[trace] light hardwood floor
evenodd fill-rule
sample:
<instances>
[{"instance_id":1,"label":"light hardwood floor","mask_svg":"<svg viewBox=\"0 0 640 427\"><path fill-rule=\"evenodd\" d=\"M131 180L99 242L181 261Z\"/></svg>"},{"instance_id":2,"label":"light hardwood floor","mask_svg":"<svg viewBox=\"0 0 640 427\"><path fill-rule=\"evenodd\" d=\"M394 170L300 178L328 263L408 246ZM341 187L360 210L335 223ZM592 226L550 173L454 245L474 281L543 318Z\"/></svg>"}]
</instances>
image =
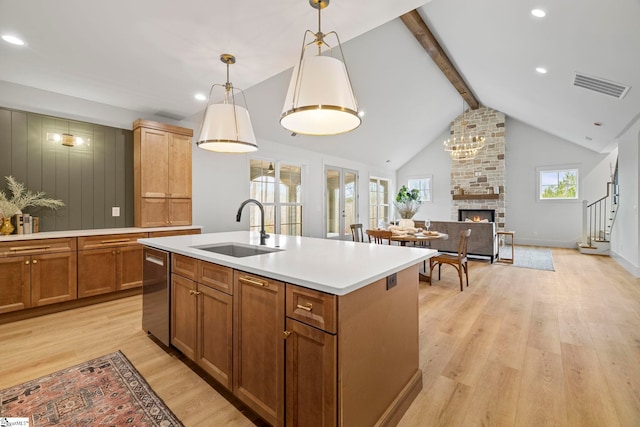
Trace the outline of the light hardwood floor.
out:
<instances>
[{"instance_id":1,"label":"light hardwood floor","mask_svg":"<svg viewBox=\"0 0 640 427\"><path fill-rule=\"evenodd\" d=\"M640 426L640 280L634 278L608 257L579 255L575 250L553 249L555 272L534 270L476 261L470 263L470 287L460 292L454 270L443 269L443 278L431 286L420 283L420 365L424 375L424 388L401 421L400 426ZM0 389L121 349L186 426L246 426L254 423L174 355L164 352L140 330L141 297L137 296L0 326Z\"/></svg>"}]
</instances>

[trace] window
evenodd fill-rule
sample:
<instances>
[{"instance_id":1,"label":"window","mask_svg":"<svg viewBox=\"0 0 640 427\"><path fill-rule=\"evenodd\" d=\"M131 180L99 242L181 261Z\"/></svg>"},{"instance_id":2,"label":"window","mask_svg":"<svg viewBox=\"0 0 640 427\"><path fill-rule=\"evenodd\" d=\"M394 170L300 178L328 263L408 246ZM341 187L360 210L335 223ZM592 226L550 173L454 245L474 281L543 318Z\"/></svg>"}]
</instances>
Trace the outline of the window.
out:
<instances>
[{"instance_id":1,"label":"window","mask_svg":"<svg viewBox=\"0 0 640 427\"><path fill-rule=\"evenodd\" d=\"M369 226L373 228L379 226L381 222L385 223L389 222L390 209L389 202L389 180L381 178L375 178L370 178L369 191Z\"/></svg>"},{"instance_id":2,"label":"window","mask_svg":"<svg viewBox=\"0 0 640 427\"><path fill-rule=\"evenodd\" d=\"M250 197L259 201L263 204L265 211L265 229L267 233L294 235L302 236L302 192L301 167L273 162L251 159L250 164ZM257 206L251 204L250 209L250 231L260 231L260 215Z\"/></svg>"},{"instance_id":3,"label":"window","mask_svg":"<svg viewBox=\"0 0 640 427\"><path fill-rule=\"evenodd\" d=\"M432 202L432 176L426 176L422 177L409 179L407 185L408 189L417 189L420 191L421 201L424 202Z\"/></svg>"},{"instance_id":4,"label":"window","mask_svg":"<svg viewBox=\"0 0 640 427\"><path fill-rule=\"evenodd\" d=\"M562 199L578 199L578 169L558 169L556 170L539 170L539 200Z\"/></svg>"}]
</instances>

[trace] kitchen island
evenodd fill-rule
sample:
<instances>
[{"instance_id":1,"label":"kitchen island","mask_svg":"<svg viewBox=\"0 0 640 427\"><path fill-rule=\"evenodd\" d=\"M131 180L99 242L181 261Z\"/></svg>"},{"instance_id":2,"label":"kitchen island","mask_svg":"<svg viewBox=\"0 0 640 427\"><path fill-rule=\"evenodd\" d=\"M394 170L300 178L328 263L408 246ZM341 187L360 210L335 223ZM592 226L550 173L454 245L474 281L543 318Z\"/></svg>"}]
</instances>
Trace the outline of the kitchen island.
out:
<instances>
[{"instance_id":1,"label":"kitchen island","mask_svg":"<svg viewBox=\"0 0 640 427\"><path fill-rule=\"evenodd\" d=\"M422 388L422 377L418 362L418 269L422 261L434 255L434 250L277 235L272 235L265 246L259 246L259 233L230 232L138 240L142 245L171 253L171 343L272 425L335 425L344 426L395 425ZM217 253L235 251L237 255L246 255L256 248L267 253L240 257Z\"/></svg>"}]
</instances>

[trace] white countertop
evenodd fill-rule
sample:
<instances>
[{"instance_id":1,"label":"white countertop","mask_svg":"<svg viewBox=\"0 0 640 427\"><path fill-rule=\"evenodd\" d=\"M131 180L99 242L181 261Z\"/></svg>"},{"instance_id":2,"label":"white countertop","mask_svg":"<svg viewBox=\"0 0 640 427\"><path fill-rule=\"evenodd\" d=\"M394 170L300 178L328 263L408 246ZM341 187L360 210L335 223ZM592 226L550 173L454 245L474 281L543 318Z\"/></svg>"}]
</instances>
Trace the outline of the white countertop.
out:
<instances>
[{"instance_id":1,"label":"white countertop","mask_svg":"<svg viewBox=\"0 0 640 427\"><path fill-rule=\"evenodd\" d=\"M200 229L203 227L197 226L176 226L174 227L160 227L140 228L134 227L118 228L96 229L42 232L27 234L22 234L0 235L0 242L5 242L40 239L63 238L101 235L120 234L162 231L172 231L190 229Z\"/></svg>"},{"instance_id":2,"label":"white countertop","mask_svg":"<svg viewBox=\"0 0 640 427\"><path fill-rule=\"evenodd\" d=\"M212 244L232 243L259 245L259 233L245 231L141 239L137 241L147 246L191 257L259 275L336 295L344 295L394 273L416 264L435 255L437 251L432 249L395 246L280 235L273 235L267 240L266 247L283 249L282 251L239 258L213 253L193 247Z\"/></svg>"}]
</instances>

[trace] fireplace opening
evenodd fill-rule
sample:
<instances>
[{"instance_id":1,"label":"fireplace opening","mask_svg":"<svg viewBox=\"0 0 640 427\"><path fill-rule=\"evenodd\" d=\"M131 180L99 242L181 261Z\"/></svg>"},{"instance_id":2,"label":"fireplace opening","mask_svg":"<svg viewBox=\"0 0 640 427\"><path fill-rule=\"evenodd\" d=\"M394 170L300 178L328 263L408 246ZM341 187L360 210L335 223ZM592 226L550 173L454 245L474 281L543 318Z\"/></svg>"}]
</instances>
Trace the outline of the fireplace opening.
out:
<instances>
[{"instance_id":1,"label":"fireplace opening","mask_svg":"<svg viewBox=\"0 0 640 427\"><path fill-rule=\"evenodd\" d=\"M458 209L458 221L486 222L495 222L495 210L491 209Z\"/></svg>"}]
</instances>

